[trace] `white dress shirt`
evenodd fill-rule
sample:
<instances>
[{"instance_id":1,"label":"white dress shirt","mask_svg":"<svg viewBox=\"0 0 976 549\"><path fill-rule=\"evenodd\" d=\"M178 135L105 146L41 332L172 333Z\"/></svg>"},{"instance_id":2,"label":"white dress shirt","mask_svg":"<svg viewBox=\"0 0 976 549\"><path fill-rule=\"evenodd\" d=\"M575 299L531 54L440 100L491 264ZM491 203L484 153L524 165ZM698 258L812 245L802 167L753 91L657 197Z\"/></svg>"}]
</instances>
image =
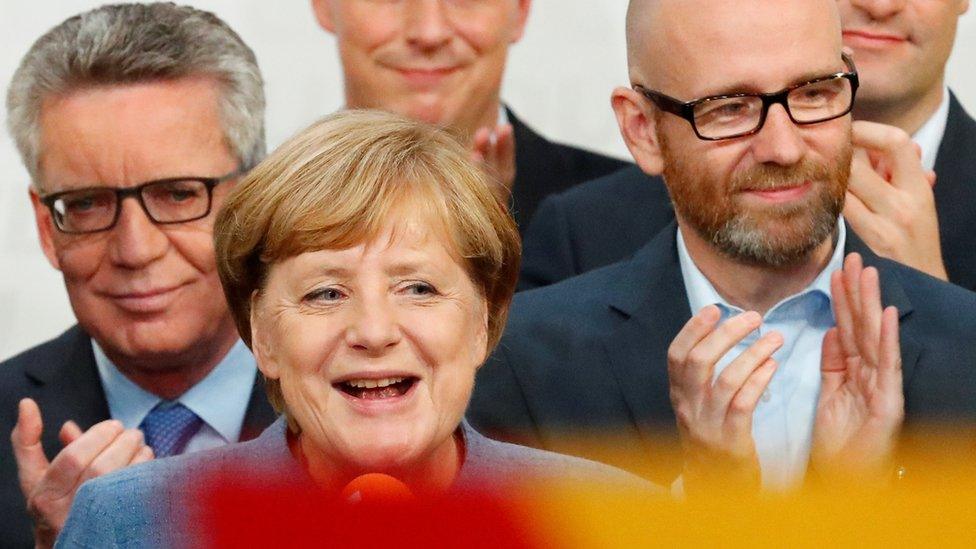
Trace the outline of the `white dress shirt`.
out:
<instances>
[{"instance_id":1,"label":"white dress shirt","mask_svg":"<svg viewBox=\"0 0 976 549\"><path fill-rule=\"evenodd\" d=\"M780 491L798 484L804 477L810 452L813 427L821 380L820 365L822 340L828 329L835 325L831 304L830 274L843 266L846 229L841 217L834 250L827 266L804 290L779 302L766 313L759 328L722 357L715 369L715 379L730 362L763 335L774 329L783 335L784 344L773 356L779 365L754 412L752 431L761 467L763 488ZM696 313L707 305L717 305L722 313L720 323L743 311L723 299L690 257L679 228L677 238L679 263L691 310Z\"/></svg>"},{"instance_id":2,"label":"white dress shirt","mask_svg":"<svg viewBox=\"0 0 976 549\"><path fill-rule=\"evenodd\" d=\"M228 353L208 375L176 399L203 420L200 430L187 443L184 453L214 448L238 441L257 373L256 363L252 355L242 341L238 340ZM162 399L138 386L119 371L93 339L92 345L98 371L105 393L111 418L121 421L125 428L138 428L146 416Z\"/></svg>"},{"instance_id":3,"label":"white dress shirt","mask_svg":"<svg viewBox=\"0 0 976 549\"><path fill-rule=\"evenodd\" d=\"M942 141L948 120L950 95L947 87L943 92L943 98L941 104L932 116L915 133L911 138L922 148L922 165L927 170L934 170L937 154Z\"/></svg>"}]
</instances>

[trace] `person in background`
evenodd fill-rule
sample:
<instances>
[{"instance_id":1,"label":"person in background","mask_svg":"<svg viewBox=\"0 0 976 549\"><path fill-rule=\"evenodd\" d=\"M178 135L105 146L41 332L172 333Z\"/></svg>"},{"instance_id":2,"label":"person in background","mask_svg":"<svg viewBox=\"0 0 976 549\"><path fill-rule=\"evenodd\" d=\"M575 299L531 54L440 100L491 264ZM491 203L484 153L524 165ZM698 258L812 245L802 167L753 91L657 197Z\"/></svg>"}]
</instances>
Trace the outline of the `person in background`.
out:
<instances>
[{"instance_id":1,"label":"person in background","mask_svg":"<svg viewBox=\"0 0 976 549\"><path fill-rule=\"evenodd\" d=\"M839 0L845 46L850 49L862 82L853 110L854 119L889 125L911 135L917 146L906 146L900 131L887 131L868 141L856 128L856 149L844 213L845 220L875 253L976 291L976 217L969 206L976 200L976 150L976 124L945 85L945 69L954 41L958 19L969 8L969 0ZM521 289L542 286L627 258L673 219L670 200L660 179L631 167L544 200L525 237ZM908 177L920 153L925 173L922 177Z\"/></svg>"},{"instance_id":2,"label":"person in background","mask_svg":"<svg viewBox=\"0 0 976 549\"><path fill-rule=\"evenodd\" d=\"M90 478L155 457L204 449L255 437L276 417L265 397L252 355L241 342L221 290L214 257L212 229L215 213L239 177L264 157L264 85L253 53L234 31L211 13L167 3L109 5L69 18L40 37L23 58L6 94L9 130L31 177L29 193L42 249L53 267L60 271L78 324L60 336L0 364L0 430L13 435L0 437L0 539L14 547L31 545L31 517L36 544L49 546L63 524L78 485Z\"/></svg>"},{"instance_id":3,"label":"person in background","mask_svg":"<svg viewBox=\"0 0 976 549\"><path fill-rule=\"evenodd\" d=\"M518 273L520 241L514 222L489 189L487 177L458 142L436 128L384 112L346 110L321 120L284 143L237 186L215 224L218 268L234 318L267 381L268 398L284 416L254 441L146 464L87 482L79 492L59 544L67 547L113 545L184 547L209 545L207 521L193 518L221 513L198 498L200 481L222 473L235 485L290 488L292 494L314 485L327 500L364 475L387 474L417 498L472 491L518 489L533 480L593 481L603 485L640 486L641 481L605 465L489 440L462 421L478 369L501 336Z\"/></svg>"},{"instance_id":4,"label":"person in background","mask_svg":"<svg viewBox=\"0 0 976 549\"><path fill-rule=\"evenodd\" d=\"M501 102L500 91L509 48L522 37L532 0L487 0L457 2L453 0L401 0L378 2L367 0L312 0L312 8L321 26L336 37L343 72L346 107L381 109L450 129L461 141L468 144L474 157L487 165L494 181L493 188L501 199L510 200L510 210L520 228L524 230L539 204L546 196L587 180L607 174L627 165L624 161L550 141L532 130Z\"/></svg>"},{"instance_id":5,"label":"person in background","mask_svg":"<svg viewBox=\"0 0 976 549\"><path fill-rule=\"evenodd\" d=\"M862 483L882 483L914 465L894 453L901 434L931 427L930 422L970 428L976 423L976 294L876 255L840 221L856 139L912 150L907 133L893 139L889 127L867 123L853 129L850 113L860 81L852 60L843 52L839 11L832 0L712 2L708 0L633 0L628 11L627 39L632 87L615 89L612 101L628 147L644 171L662 173L678 218L628 260L516 296L505 336L479 377L468 418L487 433L554 450L570 435L603 434L656 465L657 481L679 486L688 494L727 484L740 491L793 489L809 477L848 477ZM937 453L945 448L938 441L911 449ZM925 176L916 159L906 170L916 178Z\"/></svg>"}]
</instances>

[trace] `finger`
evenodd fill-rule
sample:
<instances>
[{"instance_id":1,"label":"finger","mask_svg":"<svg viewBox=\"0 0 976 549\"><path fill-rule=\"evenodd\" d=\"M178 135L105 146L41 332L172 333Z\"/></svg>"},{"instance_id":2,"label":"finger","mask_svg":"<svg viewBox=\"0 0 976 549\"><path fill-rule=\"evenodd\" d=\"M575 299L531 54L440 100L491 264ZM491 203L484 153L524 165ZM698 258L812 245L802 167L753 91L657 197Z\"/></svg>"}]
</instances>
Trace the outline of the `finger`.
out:
<instances>
[{"instance_id":1,"label":"finger","mask_svg":"<svg viewBox=\"0 0 976 549\"><path fill-rule=\"evenodd\" d=\"M129 465L134 465L145 462L153 460L155 458L154 453L151 447L144 445L136 454L131 461Z\"/></svg>"},{"instance_id":2,"label":"finger","mask_svg":"<svg viewBox=\"0 0 976 549\"><path fill-rule=\"evenodd\" d=\"M762 318L757 312L748 311L739 314L727 320L706 336L689 352L685 375L690 382L697 384L707 384L711 380L716 364L734 347L752 332L760 326Z\"/></svg>"},{"instance_id":3,"label":"finger","mask_svg":"<svg viewBox=\"0 0 976 549\"><path fill-rule=\"evenodd\" d=\"M835 327L829 329L825 334L822 345L821 364L821 376L822 380L821 391L821 399L828 397L842 386L847 377L847 370L845 357L841 344L839 330Z\"/></svg>"},{"instance_id":4,"label":"finger","mask_svg":"<svg viewBox=\"0 0 976 549\"><path fill-rule=\"evenodd\" d=\"M490 148L490 137L491 131L486 127L482 127L476 131L472 140L471 155L473 160L477 162L485 162Z\"/></svg>"},{"instance_id":5,"label":"finger","mask_svg":"<svg viewBox=\"0 0 976 549\"><path fill-rule=\"evenodd\" d=\"M854 322L843 283L842 279L843 275L842 271L836 271L831 274L831 278L830 282L832 299L831 300L839 339L845 356L856 356L857 352L853 329Z\"/></svg>"},{"instance_id":6,"label":"finger","mask_svg":"<svg viewBox=\"0 0 976 549\"><path fill-rule=\"evenodd\" d=\"M878 273L877 269L868 267L863 270L860 280L861 315L859 323L855 327L860 355L864 359L874 368L879 364L879 351L882 314Z\"/></svg>"},{"instance_id":7,"label":"finger","mask_svg":"<svg viewBox=\"0 0 976 549\"><path fill-rule=\"evenodd\" d=\"M78 484L82 483L88 480L128 466L145 445L142 431L135 429L127 429L118 436L95 457L81 475Z\"/></svg>"},{"instance_id":8,"label":"finger","mask_svg":"<svg viewBox=\"0 0 976 549\"><path fill-rule=\"evenodd\" d=\"M848 192L845 198L845 203L843 211L844 218L859 236L867 234L872 234L872 230L880 219L879 215L871 211L869 207L856 195Z\"/></svg>"},{"instance_id":9,"label":"finger","mask_svg":"<svg viewBox=\"0 0 976 549\"><path fill-rule=\"evenodd\" d=\"M713 383L711 404L716 412L723 418L727 415L727 409L732 399L755 369L762 366L783 344L783 336L778 332L774 331L766 334L751 345L730 363L726 367Z\"/></svg>"},{"instance_id":10,"label":"finger","mask_svg":"<svg viewBox=\"0 0 976 549\"><path fill-rule=\"evenodd\" d=\"M859 198L871 212L883 214L890 211L894 208L892 195L896 191L878 174L864 155L855 155L852 160L850 176L848 186L848 192Z\"/></svg>"},{"instance_id":11,"label":"finger","mask_svg":"<svg viewBox=\"0 0 976 549\"><path fill-rule=\"evenodd\" d=\"M917 142L913 142L912 144L917 157L921 161L923 157L923 152L922 148Z\"/></svg>"},{"instance_id":12,"label":"finger","mask_svg":"<svg viewBox=\"0 0 976 549\"><path fill-rule=\"evenodd\" d=\"M739 432L747 432L751 429L753 413L763 393L767 388L777 368L777 363L774 359L770 358L761 366L752 372L737 394L733 398L729 407L727 421L731 427Z\"/></svg>"},{"instance_id":13,"label":"finger","mask_svg":"<svg viewBox=\"0 0 976 549\"><path fill-rule=\"evenodd\" d=\"M11 434L11 440L14 457L17 463L19 480L22 491L26 497L33 491L49 467L49 463L41 444L41 437L43 430L43 424L40 410L35 401L29 398L23 398L18 405L18 417L17 422Z\"/></svg>"},{"instance_id":14,"label":"finger","mask_svg":"<svg viewBox=\"0 0 976 549\"><path fill-rule=\"evenodd\" d=\"M893 306L889 306L884 311L882 316L880 340L879 367L878 379L881 390L889 394L901 393L903 385L902 362L899 341L899 323L898 310Z\"/></svg>"},{"instance_id":15,"label":"finger","mask_svg":"<svg viewBox=\"0 0 976 549\"><path fill-rule=\"evenodd\" d=\"M925 174L927 180L930 186L933 187L935 186L937 179L937 173L933 170L927 170Z\"/></svg>"},{"instance_id":16,"label":"finger","mask_svg":"<svg viewBox=\"0 0 976 549\"><path fill-rule=\"evenodd\" d=\"M498 137L498 141L495 146L498 152L498 162L499 170L505 175L507 187L511 187L515 177L515 131L510 124L502 124L496 133Z\"/></svg>"},{"instance_id":17,"label":"finger","mask_svg":"<svg viewBox=\"0 0 976 549\"><path fill-rule=\"evenodd\" d=\"M863 265L860 255L856 253L851 253L845 259L843 267L843 275L844 287L853 322L852 327L855 331L857 325L860 321L861 312L860 285L860 280L863 269Z\"/></svg>"},{"instance_id":18,"label":"finger","mask_svg":"<svg viewBox=\"0 0 976 549\"><path fill-rule=\"evenodd\" d=\"M59 433L59 439L63 447L66 446L81 436L83 433L82 429L73 421L70 420L65 422Z\"/></svg>"},{"instance_id":19,"label":"finger","mask_svg":"<svg viewBox=\"0 0 976 549\"><path fill-rule=\"evenodd\" d=\"M898 188L917 191L926 188L927 184L918 154L915 151L915 145L910 136L901 129L881 124L862 121L858 121L853 124L852 135L852 141L855 146L871 149L874 153L882 155L886 165L891 169L891 184Z\"/></svg>"},{"instance_id":20,"label":"finger","mask_svg":"<svg viewBox=\"0 0 976 549\"><path fill-rule=\"evenodd\" d=\"M718 307L714 305L705 306L685 324L671 343L668 350L669 374L673 377L677 376L687 360L687 356L691 349L713 330L721 318L721 313ZM671 371L674 367L678 370Z\"/></svg>"},{"instance_id":21,"label":"finger","mask_svg":"<svg viewBox=\"0 0 976 549\"><path fill-rule=\"evenodd\" d=\"M84 471L91 465L92 461L116 439L124 430L121 423L116 420L108 420L99 423L92 427L80 437L65 448L56 456L49 467L44 479L48 491L58 496L73 492L76 488Z\"/></svg>"}]
</instances>

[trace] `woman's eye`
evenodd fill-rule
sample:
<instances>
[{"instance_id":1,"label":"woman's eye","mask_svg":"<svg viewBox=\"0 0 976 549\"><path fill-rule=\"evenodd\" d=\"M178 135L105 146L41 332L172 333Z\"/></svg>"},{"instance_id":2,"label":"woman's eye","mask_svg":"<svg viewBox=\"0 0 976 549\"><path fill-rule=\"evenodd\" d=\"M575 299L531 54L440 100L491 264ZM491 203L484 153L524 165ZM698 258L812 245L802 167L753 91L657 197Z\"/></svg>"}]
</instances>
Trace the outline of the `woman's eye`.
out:
<instances>
[{"instance_id":1,"label":"woman's eye","mask_svg":"<svg viewBox=\"0 0 976 549\"><path fill-rule=\"evenodd\" d=\"M412 295L421 296L425 296L432 295L436 294L436 289L429 284L425 283L412 283L407 288L407 292Z\"/></svg>"},{"instance_id":2,"label":"woman's eye","mask_svg":"<svg viewBox=\"0 0 976 549\"><path fill-rule=\"evenodd\" d=\"M342 299L344 296L343 292L335 288L325 288L316 290L308 294L305 299L313 301L336 301Z\"/></svg>"}]
</instances>

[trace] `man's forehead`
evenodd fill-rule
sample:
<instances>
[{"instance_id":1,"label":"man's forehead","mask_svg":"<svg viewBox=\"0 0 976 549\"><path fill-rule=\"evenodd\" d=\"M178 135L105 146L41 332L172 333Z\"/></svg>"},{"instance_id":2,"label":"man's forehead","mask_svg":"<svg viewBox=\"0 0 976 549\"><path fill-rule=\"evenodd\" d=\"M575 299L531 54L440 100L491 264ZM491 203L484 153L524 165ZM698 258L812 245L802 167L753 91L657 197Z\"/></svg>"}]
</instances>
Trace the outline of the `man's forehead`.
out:
<instances>
[{"instance_id":1,"label":"man's forehead","mask_svg":"<svg viewBox=\"0 0 976 549\"><path fill-rule=\"evenodd\" d=\"M753 92L774 91L787 85L844 69L841 59L842 44L839 20L834 3L817 0L788 0L773 2L766 0L745 0L741 2L705 2L701 0L661 1L649 23L654 28L648 38L643 62L648 86L673 94L712 95L734 91Z\"/></svg>"}]
</instances>

